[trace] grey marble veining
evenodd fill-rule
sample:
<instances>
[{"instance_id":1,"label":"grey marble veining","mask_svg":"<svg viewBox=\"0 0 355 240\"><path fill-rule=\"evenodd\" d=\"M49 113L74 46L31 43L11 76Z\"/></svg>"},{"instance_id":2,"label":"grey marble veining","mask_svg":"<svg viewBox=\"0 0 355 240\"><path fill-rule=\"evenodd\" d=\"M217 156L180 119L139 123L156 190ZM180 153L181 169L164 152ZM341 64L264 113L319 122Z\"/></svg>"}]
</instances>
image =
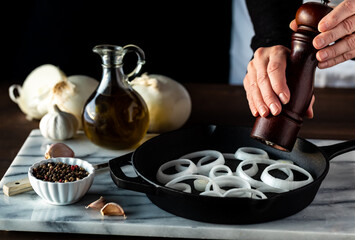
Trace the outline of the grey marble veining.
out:
<instances>
[{"instance_id":1,"label":"grey marble veining","mask_svg":"<svg viewBox=\"0 0 355 240\"><path fill-rule=\"evenodd\" d=\"M150 236L184 238L211 239L320 239L355 239L355 152L346 153L332 160L329 172L312 204L300 212L284 219L260 224L244 225L230 225L212 224L194 221L175 216L160 209L156 206L143 194L118 188L112 181L108 171L102 170L97 173L92 187L82 200L75 204L64 206L56 206L47 204L33 191L10 197L5 196L2 192L2 187L4 183L20 179L26 177L29 166L42 158L49 140L43 139L38 130L34 130L24 144L0 183L0 230L79 233L136 236ZM95 164L107 161L130 151L115 151L102 149L92 144L81 134L77 139L64 142L74 149L77 156ZM90 209L85 209L86 205L100 197L104 196L107 200L119 203L124 209L127 215L126 220L122 217L104 217L97 211ZM318 145L325 145L335 143L332 141L314 141Z\"/></svg>"}]
</instances>

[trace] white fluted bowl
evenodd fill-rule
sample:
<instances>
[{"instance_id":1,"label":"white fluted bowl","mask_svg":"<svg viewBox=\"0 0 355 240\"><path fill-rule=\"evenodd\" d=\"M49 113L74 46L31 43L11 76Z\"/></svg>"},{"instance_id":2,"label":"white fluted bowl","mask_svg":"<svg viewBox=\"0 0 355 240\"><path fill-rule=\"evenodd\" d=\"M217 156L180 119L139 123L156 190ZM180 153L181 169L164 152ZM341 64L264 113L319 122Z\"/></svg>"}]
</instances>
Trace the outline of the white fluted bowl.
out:
<instances>
[{"instance_id":1,"label":"white fluted bowl","mask_svg":"<svg viewBox=\"0 0 355 240\"><path fill-rule=\"evenodd\" d=\"M87 192L91 186L93 182L95 173L94 172L94 168L91 164L86 161L80 159L74 158L66 158L62 157L60 158L53 158L45 160L40 161L34 164L29 168L28 175L31 185L35 192L43 199L47 202L51 204L58 205L66 205L74 203L80 200ZM49 182L40 180L33 176L33 169L44 163L48 163L50 162L60 162L65 163L69 165L77 165L84 168L89 174L89 175L82 179L71 182L62 183L56 182Z\"/></svg>"}]
</instances>

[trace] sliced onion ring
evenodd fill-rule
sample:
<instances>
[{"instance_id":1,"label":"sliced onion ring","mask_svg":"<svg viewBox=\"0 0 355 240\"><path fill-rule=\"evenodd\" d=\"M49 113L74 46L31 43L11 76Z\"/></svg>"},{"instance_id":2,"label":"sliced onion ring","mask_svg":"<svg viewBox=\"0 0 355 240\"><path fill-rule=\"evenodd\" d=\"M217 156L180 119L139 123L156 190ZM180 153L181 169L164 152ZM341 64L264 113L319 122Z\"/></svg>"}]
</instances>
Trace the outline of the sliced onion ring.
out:
<instances>
[{"instance_id":1,"label":"sliced onion ring","mask_svg":"<svg viewBox=\"0 0 355 240\"><path fill-rule=\"evenodd\" d=\"M260 187L256 188L256 190L258 190L264 193L281 193L288 192L288 190L277 188L272 187L266 184L267 183L262 183L264 184Z\"/></svg>"},{"instance_id":2,"label":"sliced onion ring","mask_svg":"<svg viewBox=\"0 0 355 240\"><path fill-rule=\"evenodd\" d=\"M203 175L208 176L209 172L213 166L217 165L221 165L225 164L225 160L223 156L219 151L213 150L201 150L203 151L198 151L187 154L181 157L182 158L187 159L191 159L199 157L201 157L201 159L197 162L196 166L197 166L198 173ZM205 164L204 163L214 158L215 158L215 160L209 163Z\"/></svg>"},{"instance_id":3,"label":"sliced onion ring","mask_svg":"<svg viewBox=\"0 0 355 240\"><path fill-rule=\"evenodd\" d=\"M218 176L222 176L227 175L231 176L233 175L232 171L228 166L224 165L217 165L213 167L212 168L209 173L209 177L212 179L213 179Z\"/></svg>"},{"instance_id":4,"label":"sliced onion ring","mask_svg":"<svg viewBox=\"0 0 355 240\"><path fill-rule=\"evenodd\" d=\"M197 168L196 166L191 160L187 159L177 159L165 163L160 166L157 172L156 177L159 182L163 184L165 184L170 181L178 177L186 175L190 175L195 173L197 172ZM182 164L187 164L190 166L183 168L183 170L182 171L172 174L167 174L163 171L169 168L172 167L179 165L184 165Z\"/></svg>"},{"instance_id":5,"label":"sliced onion ring","mask_svg":"<svg viewBox=\"0 0 355 240\"><path fill-rule=\"evenodd\" d=\"M235 153L235 158L242 161L260 159L269 159L268 153L262 149L258 148L250 147L241 147L240 149L239 147ZM256 163L250 165L252 166L244 171L245 173L251 177L255 176L258 172L259 171L258 167Z\"/></svg>"},{"instance_id":6,"label":"sliced onion ring","mask_svg":"<svg viewBox=\"0 0 355 240\"><path fill-rule=\"evenodd\" d=\"M231 189L227 191L223 194L223 197L248 197L254 199L267 199L267 196L263 193L260 191L255 189L243 188L234 188L236 189ZM241 193L244 193L244 195L241 195ZM249 193L250 194L245 194L245 193Z\"/></svg>"},{"instance_id":7,"label":"sliced onion ring","mask_svg":"<svg viewBox=\"0 0 355 240\"><path fill-rule=\"evenodd\" d=\"M251 164L253 165L249 168L244 170L249 176L253 176L257 174L258 170L258 168L257 164ZM232 153L222 153L225 159L239 160L240 162L240 159L238 159L234 156L236 155Z\"/></svg>"},{"instance_id":8,"label":"sliced onion ring","mask_svg":"<svg viewBox=\"0 0 355 240\"><path fill-rule=\"evenodd\" d=\"M196 179L194 182L194 188L198 191L202 192L205 191L206 186L209 181L208 181L204 179Z\"/></svg>"},{"instance_id":9,"label":"sliced onion ring","mask_svg":"<svg viewBox=\"0 0 355 240\"><path fill-rule=\"evenodd\" d=\"M191 193L191 186L189 184L178 182L180 183L177 183L169 185L169 187L175 189L175 190L179 190L187 193Z\"/></svg>"},{"instance_id":10,"label":"sliced onion ring","mask_svg":"<svg viewBox=\"0 0 355 240\"><path fill-rule=\"evenodd\" d=\"M246 160L263 159L269 159L268 153L265 151L259 148L249 147L239 147L235 153L235 157L240 160Z\"/></svg>"},{"instance_id":11,"label":"sliced onion ring","mask_svg":"<svg viewBox=\"0 0 355 240\"><path fill-rule=\"evenodd\" d=\"M201 196L206 196L219 197L223 197L223 196L220 192L211 190L209 191L205 191L200 193Z\"/></svg>"},{"instance_id":12,"label":"sliced onion ring","mask_svg":"<svg viewBox=\"0 0 355 240\"><path fill-rule=\"evenodd\" d=\"M276 161L275 160L267 159L255 159L253 160L247 160L240 162L236 170L236 175L239 176L249 182L252 187L257 188L264 187L265 185L266 184L262 181L257 180L248 175L243 168L244 165L256 163L254 164L267 164L271 165L276 163ZM285 172L288 176L286 180L293 180L293 174L291 170L284 169L280 169L280 170ZM293 165L287 164L285 165L289 166L288 165L292 166Z\"/></svg>"},{"instance_id":13,"label":"sliced onion ring","mask_svg":"<svg viewBox=\"0 0 355 240\"><path fill-rule=\"evenodd\" d=\"M177 183L187 180L198 180L198 179L207 181L208 183L206 184L212 183L210 184L214 187L212 188L217 190L215 191L220 191L220 189L218 185L211 179L205 176L201 175L185 175L177 177L176 178L172 180L165 184L166 187L169 187Z\"/></svg>"},{"instance_id":14,"label":"sliced onion ring","mask_svg":"<svg viewBox=\"0 0 355 240\"><path fill-rule=\"evenodd\" d=\"M298 166L285 163L275 163L265 168L260 178L264 182L269 185L273 187L288 190L293 190L297 188L299 188L308 184L312 182L313 178L309 172L302 168ZM305 175L307 178L306 180L298 181L282 180L284 179L275 178L274 176L270 175L269 171L276 169L282 169L284 168L291 169L299 172Z\"/></svg>"},{"instance_id":15,"label":"sliced onion ring","mask_svg":"<svg viewBox=\"0 0 355 240\"><path fill-rule=\"evenodd\" d=\"M219 188L220 193L222 193L222 194L226 191L221 188L225 187L242 188L251 188L251 185L245 180L237 176L233 176L223 175L221 176L216 177L213 179L213 183L217 184ZM216 187L213 185L213 189L211 189L212 184L210 181L206 186L205 191L215 191L219 190L214 188Z\"/></svg>"}]
</instances>

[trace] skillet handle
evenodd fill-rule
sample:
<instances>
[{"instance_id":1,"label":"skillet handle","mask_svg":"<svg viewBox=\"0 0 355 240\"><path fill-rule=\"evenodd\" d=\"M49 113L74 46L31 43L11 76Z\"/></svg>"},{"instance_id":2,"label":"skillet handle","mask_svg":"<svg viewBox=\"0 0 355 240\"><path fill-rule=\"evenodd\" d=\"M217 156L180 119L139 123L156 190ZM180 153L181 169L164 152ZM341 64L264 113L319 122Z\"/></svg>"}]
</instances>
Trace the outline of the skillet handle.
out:
<instances>
[{"instance_id":1,"label":"skillet handle","mask_svg":"<svg viewBox=\"0 0 355 240\"><path fill-rule=\"evenodd\" d=\"M148 194L154 194L157 188L153 185L144 180L140 177L139 176L135 177L130 177L125 174L122 170L122 167L128 165L132 166L131 158L133 154L133 152L128 154L112 159L109 161L109 165L111 177L115 184L119 187L124 189L131 190Z\"/></svg>"},{"instance_id":2,"label":"skillet handle","mask_svg":"<svg viewBox=\"0 0 355 240\"><path fill-rule=\"evenodd\" d=\"M347 141L331 145L318 147L319 148L328 161L329 161L339 155L355 150L355 140L351 140Z\"/></svg>"}]
</instances>

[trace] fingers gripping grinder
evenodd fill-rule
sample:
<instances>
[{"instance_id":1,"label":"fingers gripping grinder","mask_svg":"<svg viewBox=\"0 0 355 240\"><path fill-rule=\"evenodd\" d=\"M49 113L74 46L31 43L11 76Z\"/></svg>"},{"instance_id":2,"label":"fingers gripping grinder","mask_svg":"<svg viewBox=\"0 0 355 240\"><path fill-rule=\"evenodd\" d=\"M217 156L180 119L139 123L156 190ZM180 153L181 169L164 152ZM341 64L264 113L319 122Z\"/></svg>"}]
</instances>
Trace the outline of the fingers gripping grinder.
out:
<instances>
[{"instance_id":1,"label":"fingers gripping grinder","mask_svg":"<svg viewBox=\"0 0 355 240\"><path fill-rule=\"evenodd\" d=\"M287 64L286 73L287 84L290 90L291 97L289 103L284 106L281 113L277 116L259 117L256 120L250 136L278 149L285 151L291 151L297 138L298 133L303 122L303 118L310 103L313 94L314 86L313 87L315 69L318 63L315 56L316 50L312 44L313 39L318 33L318 24L321 19L333 9L325 4L309 2L302 5L298 10L296 14L296 21L298 28L296 32L292 34L291 51Z\"/></svg>"}]
</instances>

